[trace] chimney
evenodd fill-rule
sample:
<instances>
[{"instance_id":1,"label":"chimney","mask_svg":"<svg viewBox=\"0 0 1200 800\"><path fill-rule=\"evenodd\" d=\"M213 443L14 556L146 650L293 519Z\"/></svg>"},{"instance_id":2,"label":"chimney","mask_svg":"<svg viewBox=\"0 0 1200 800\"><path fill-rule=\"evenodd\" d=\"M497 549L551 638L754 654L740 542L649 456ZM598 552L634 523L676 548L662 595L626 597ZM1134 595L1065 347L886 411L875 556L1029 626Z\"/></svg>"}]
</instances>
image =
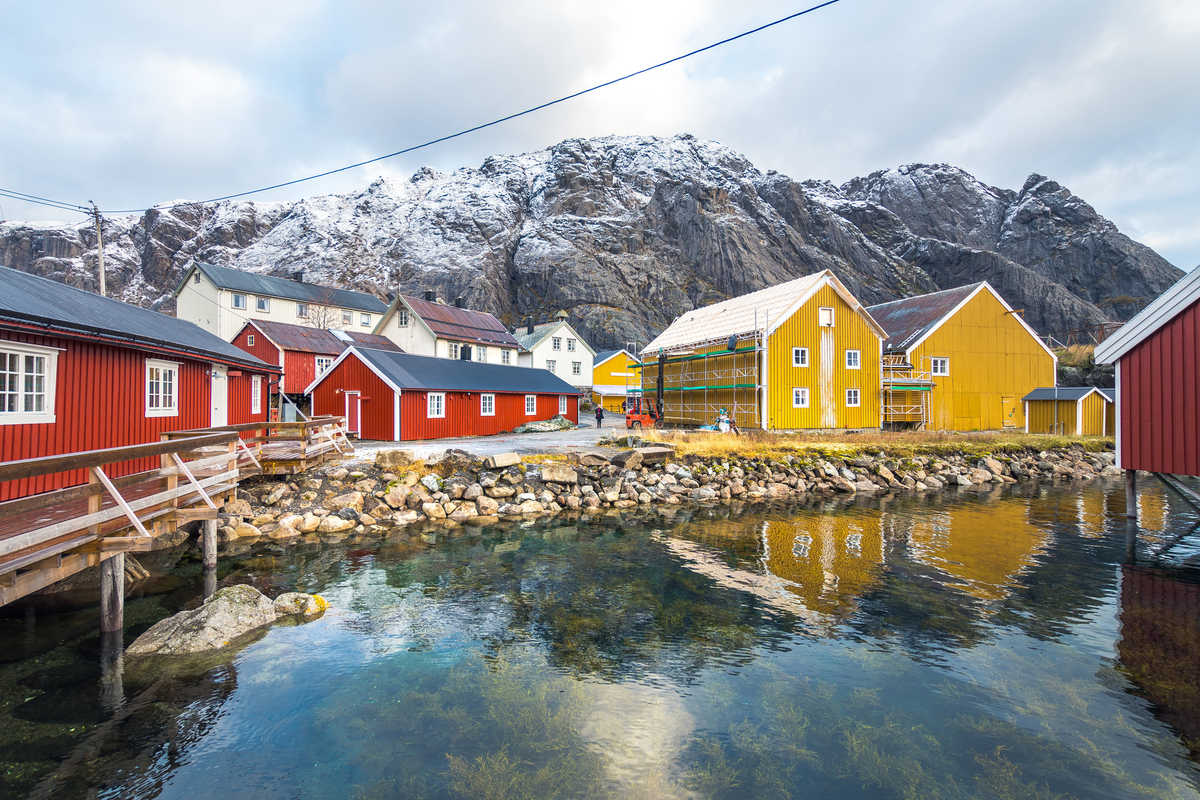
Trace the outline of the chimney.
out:
<instances>
[{"instance_id":1,"label":"chimney","mask_svg":"<svg viewBox=\"0 0 1200 800\"><path fill-rule=\"evenodd\" d=\"M436 302L436 291L431 289L425 290L423 295L425 300L429 302Z\"/></svg>"},{"instance_id":2,"label":"chimney","mask_svg":"<svg viewBox=\"0 0 1200 800\"><path fill-rule=\"evenodd\" d=\"M531 317L526 319L526 330L527 334L534 334L534 323Z\"/></svg>"},{"instance_id":3,"label":"chimney","mask_svg":"<svg viewBox=\"0 0 1200 800\"><path fill-rule=\"evenodd\" d=\"M304 281L305 274L303 270L296 270L289 273L289 278L294 281L298 282L303 283Z\"/></svg>"},{"instance_id":4,"label":"chimney","mask_svg":"<svg viewBox=\"0 0 1200 800\"><path fill-rule=\"evenodd\" d=\"M465 308L465 299L461 295L456 297L454 301L454 305L456 308L463 309Z\"/></svg>"},{"instance_id":5,"label":"chimney","mask_svg":"<svg viewBox=\"0 0 1200 800\"><path fill-rule=\"evenodd\" d=\"M561 310L555 314L555 318L561 321L567 320L569 315L565 310Z\"/></svg>"}]
</instances>

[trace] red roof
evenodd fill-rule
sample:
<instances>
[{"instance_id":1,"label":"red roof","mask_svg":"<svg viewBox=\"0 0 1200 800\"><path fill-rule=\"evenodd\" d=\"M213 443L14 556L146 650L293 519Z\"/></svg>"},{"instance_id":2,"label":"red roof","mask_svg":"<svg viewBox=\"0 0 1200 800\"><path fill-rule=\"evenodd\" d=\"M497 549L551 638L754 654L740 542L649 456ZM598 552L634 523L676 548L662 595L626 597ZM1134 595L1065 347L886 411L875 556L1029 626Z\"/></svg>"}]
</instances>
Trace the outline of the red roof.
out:
<instances>
[{"instance_id":1,"label":"red roof","mask_svg":"<svg viewBox=\"0 0 1200 800\"><path fill-rule=\"evenodd\" d=\"M410 295L403 295L403 300L439 338L520 349L519 343L501 322L491 313L461 308L451 305L424 300Z\"/></svg>"},{"instance_id":2,"label":"red roof","mask_svg":"<svg viewBox=\"0 0 1200 800\"><path fill-rule=\"evenodd\" d=\"M339 331L339 333L349 337L354 343L368 348L393 351L398 352L403 352L402 349L385 336L379 334L350 331Z\"/></svg>"},{"instance_id":3,"label":"red roof","mask_svg":"<svg viewBox=\"0 0 1200 800\"><path fill-rule=\"evenodd\" d=\"M319 355L339 355L351 342L378 349L398 351L402 352L400 348L385 337L376 334L347 331L334 331L308 326L257 319L252 319L247 324L255 327L274 344L281 349L288 351L311 353Z\"/></svg>"}]
</instances>

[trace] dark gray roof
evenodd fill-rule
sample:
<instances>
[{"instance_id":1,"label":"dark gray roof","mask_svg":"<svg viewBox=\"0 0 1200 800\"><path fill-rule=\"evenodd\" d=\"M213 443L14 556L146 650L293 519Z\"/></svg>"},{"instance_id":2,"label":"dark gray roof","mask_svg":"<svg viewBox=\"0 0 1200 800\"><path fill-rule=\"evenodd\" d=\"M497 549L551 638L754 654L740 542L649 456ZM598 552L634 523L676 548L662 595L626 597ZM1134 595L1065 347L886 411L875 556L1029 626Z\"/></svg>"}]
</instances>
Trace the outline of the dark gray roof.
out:
<instances>
[{"instance_id":1,"label":"dark gray roof","mask_svg":"<svg viewBox=\"0 0 1200 800\"><path fill-rule=\"evenodd\" d=\"M98 334L125 341L129 346L145 349L167 347L203 357L274 371L279 367L270 365L190 322L111 299L11 268L0 267L0 320L30 324L66 334Z\"/></svg>"},{"instance_id":2,"label":"dark gray roof","mask_svg":"<svg viewBox=\"0 0 1200 800\"><path fill-rule=\"evenodd\" d=\"M1057 396L1058 401L1078 401L1093 391L1098 391L1108 399L1112 400L1111 394L1114 390L1095 387L1040 387L1032 391L1022 399L1026 401L1033 400L1054 400Z\"/></svg>"},{"instance_id":3,"label":"dark gray roof","mask_svg":"<svg viewBox=\"0 0 1200 800\"><path fill-rule=\"evenodd\" d=\"M298 301L383 314L388 306L380 299L367 293L300 282L286 278L245 271L211 264L197 263L196 267L219 288L250 294L283 298ZM185 282L191 274L190 269L184 278Z\"/></svg>"},{"instance_id":4,"label":"dark gray roof","mask_svg":"<svg viewBox=\"0 0 1200 800\"><path fill-rule=\"evenodd\" d=\"M401 389L526 393L579 394L577 389L547 370L541 369L434 357L355 347L353 351Z\"/></svg>"},{"instance_id":5,"label":"dark gray roof","mask_svg":"<svg viewBox=\"0 0 1200 800\"><path fill-rule=\"evenodd\" d=\"M598 365L622 351L621 349L611 349L597 352L594 357L593 363Z\"/></svg>"},{"instance_id":6,"label":"dark gray roof","mask_svg":"<svg viewBox=\"0 0 1200 800\"><path fill-rule=\"evenodd\" d=\"M1116 402L1116 393L1115 388L1107 387L1097 387L1102 394L1111 402Z\"/></svg>"},{"instance_id":7,"label":"dark gray roof","mask_svg":"<svg viewBox=\"0 0 1200 800\"><path fill-rule=\"evenodd\" d=\"M974 291L982 282L918 296L910 297L868 307L867 311L887 333L888 337L884 344L885 352L905 352L910 348Z\"/></svg>"}]
</instances>

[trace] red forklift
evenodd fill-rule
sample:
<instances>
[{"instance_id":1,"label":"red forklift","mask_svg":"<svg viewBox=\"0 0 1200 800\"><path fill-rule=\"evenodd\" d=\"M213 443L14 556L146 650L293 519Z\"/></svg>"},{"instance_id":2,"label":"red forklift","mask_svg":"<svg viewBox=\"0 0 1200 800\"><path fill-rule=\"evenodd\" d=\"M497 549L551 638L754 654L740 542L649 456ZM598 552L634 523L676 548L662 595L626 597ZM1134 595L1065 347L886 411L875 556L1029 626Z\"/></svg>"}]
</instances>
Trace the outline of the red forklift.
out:
<instances>
[{"instance_id":1,"label":"red forklift","mask_svg":"<svg viewBox=\"0 0 1200 800\"><path fill-rule=\"evenodd\" d=\"M654 401L639 394L629 394L626 399L625 418L626 428L636 430L655 428L660 425L661 414L655 406Z\"/></svg>"}]
</instances>

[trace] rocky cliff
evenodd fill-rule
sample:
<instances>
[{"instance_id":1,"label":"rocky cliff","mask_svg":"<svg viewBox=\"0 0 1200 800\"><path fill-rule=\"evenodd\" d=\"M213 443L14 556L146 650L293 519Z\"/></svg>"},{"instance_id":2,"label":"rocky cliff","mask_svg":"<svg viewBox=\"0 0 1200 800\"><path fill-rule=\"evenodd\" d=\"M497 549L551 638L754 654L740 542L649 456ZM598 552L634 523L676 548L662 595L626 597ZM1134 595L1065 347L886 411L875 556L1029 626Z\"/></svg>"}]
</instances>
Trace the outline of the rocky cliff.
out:
<instances>
[{"instance_id":1,"label":"rocky cliff","mask_svg":"<svg viewBox=\"0 0 1200 800\"><path fill-rule=\"evenodd\" d=\"M436 288L443 297L465 296L471 306L490 310L511 324L566 308L573 322L598 348L646 342L676 316L694 307L829 267L867 304L987 279L1040 331L1062 338L1110 320L1123 320L1177 279L1180 271L1146 247L1131 240L1079 198L1052 180L1033 174L1019 191L991 187L950 165L906 165L836 185L764 172L725 146L683 135L670 138L624 137L568 140L536 153L488 158L479 168L442 173L424 168L404 182L378 180L360 192L281 203L228 202L212 205L190 204L107 221L104 232L110 292L133 303L170 310L172 288L194 259L282 275L304 269L309 281L388 293ZM88 288L95 284L96 240L91 226L5 223L0 225L0 263Z\"/></svg>"}]
</instances>

